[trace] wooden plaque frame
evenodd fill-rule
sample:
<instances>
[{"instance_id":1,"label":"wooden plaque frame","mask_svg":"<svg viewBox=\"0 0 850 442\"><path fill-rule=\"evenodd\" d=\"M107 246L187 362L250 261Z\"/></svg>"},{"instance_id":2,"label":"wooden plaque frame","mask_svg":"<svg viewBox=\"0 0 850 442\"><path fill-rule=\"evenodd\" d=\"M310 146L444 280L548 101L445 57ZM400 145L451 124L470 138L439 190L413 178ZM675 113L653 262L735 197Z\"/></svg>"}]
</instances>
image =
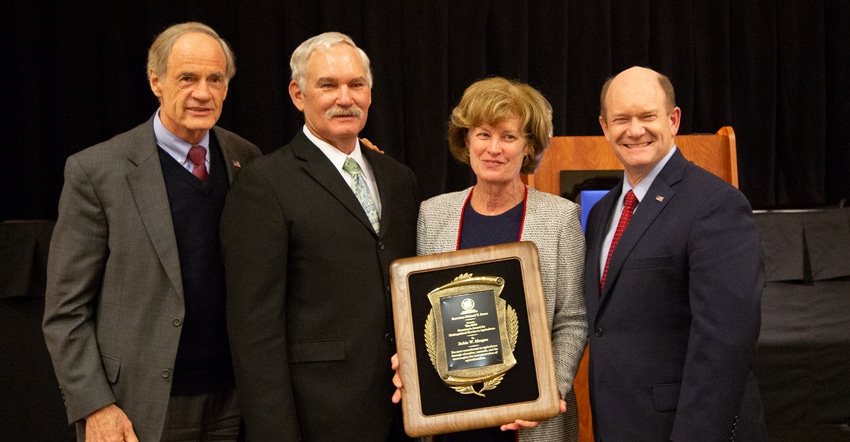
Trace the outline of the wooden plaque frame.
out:
<instances>
[{"instance_id":1,"label":"wooden plaque frame","mask_svg":"<svg viewBox=\"0 0 850 442\"><path fill-rule=\"evenodd\" d=\"M552 350L551 335L546 312L537 248L533 242L519 242L402 259L393 262L390 269L396 341L399 364L399 374L403 382L402 399L405 431L412 437L431 435L497 426L519 419L542 422L559 414L559 394ZM517 367L523 366L514 379L510 370L494 392L499 391L500 399L470 395L458 399L459 393L444 385L435 386L434 378L439 378L425 350L423 304L428 302L427 292L450 280L445 279L450 275L472 273L488 268L492 269L505 268L513 275L516 268L521 275L521 286L515 277L508 281L514 294L510 302L516 304L520 323L525 323L519 334L529 333L518 345L530 342L530 349L518 353ZM440 280L434 285L420 282L429 278ZM431 390L422 391L423 385Z\"/></svg>"}]
</instances>

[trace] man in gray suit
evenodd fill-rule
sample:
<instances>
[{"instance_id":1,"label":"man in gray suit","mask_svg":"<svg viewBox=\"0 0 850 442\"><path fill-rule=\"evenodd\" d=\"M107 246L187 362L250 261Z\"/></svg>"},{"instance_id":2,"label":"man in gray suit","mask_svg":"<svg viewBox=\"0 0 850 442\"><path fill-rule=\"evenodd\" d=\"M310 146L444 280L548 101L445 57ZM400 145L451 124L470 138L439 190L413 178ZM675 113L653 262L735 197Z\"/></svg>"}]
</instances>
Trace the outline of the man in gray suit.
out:
<instances>
[{"instance_id":1,"label":"man in gray suit","mask_svg":"<svg viewBox=\"0 0 850 442\"><path fill-rule=\"evenodd\" d=\"M241 418L236 399L224 317L225 287L218 232L220 215L231 179L241 165L261 154L256 146L235 134L215 126L235 70L233 52L213 29L197 22L171 26L155 39L148 56L149 83L161 106L150 120L131 130L68 158L58 217L50 248L43 330L66 405L69 423L76 423L78 440L111 441L200 440L209 436L222 440L237 440Z\"/></svg>"},{"instance_id":2,"label":"man in gray suit","mask_svg":"<svg viewBox=\"0 0 850 442\"><path fill-rule=\"evenodd\" d=\"M240 403L244 415L248 439L254 442L335 440L386 441L405 437L398 418L400 409L389 401L393 389L389 359L395 351L389 287L389 265L395 259L414 255L418 203L413 174L409 168L360 144L358 134L364 127L371 102L372 77L367 56L345 35L328 32L305 41L291 56L292 78L289 89L294 105L304 113L305 123L292 142L246 167L235 181L222 216L222 239L228 286L227 317ZM359 179L346 170L353 160L359 164Z\"/></svg>"}]
</instances>

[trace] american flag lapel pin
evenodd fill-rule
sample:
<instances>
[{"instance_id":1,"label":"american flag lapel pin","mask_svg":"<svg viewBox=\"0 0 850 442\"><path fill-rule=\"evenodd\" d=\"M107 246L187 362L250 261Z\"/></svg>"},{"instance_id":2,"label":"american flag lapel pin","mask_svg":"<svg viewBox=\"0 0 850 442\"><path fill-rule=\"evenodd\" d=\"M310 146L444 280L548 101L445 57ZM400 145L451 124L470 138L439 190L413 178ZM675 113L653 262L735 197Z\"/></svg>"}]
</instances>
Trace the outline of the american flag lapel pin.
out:
<instances>
[{"instance_id":1,"label":"american flag lapel pin","mask_svg":"<svg viewBox=\"0 0 850 442\"><path fill-rule=\"evenodd\" d=\"M663 202L664 198L663 196L659 195L658 195L655 197L656 201L661 202Z\"/></svg>"}]
</instances>

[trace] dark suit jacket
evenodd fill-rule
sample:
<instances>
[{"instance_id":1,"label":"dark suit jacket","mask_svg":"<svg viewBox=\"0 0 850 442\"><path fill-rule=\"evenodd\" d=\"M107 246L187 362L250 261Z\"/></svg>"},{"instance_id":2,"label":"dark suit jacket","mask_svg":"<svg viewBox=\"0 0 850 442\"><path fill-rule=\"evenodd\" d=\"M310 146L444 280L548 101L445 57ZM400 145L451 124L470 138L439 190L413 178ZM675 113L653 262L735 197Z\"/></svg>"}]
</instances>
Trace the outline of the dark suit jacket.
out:
<instances>
[{"instance_id":1,"label":"dark suit jacket","mask_svg":"<svg viewBox=\"0 0 850 442\"><path fill-rule=\"evenodd\" d=\"M300 130L291 143L251 164L241 172L229 193L222 220L222 237L228 293L228 323L238 391L249 441L323 440L357 440L384 441L390 433L395 409L389 400L394 390L389 360L394 351L388 269L393 260L414 255L418 203L415 180L411 170L388 157L363 148L363 155L372 165L382 204L380 235L376 235L352 190L325 155Z\"/></svg>"},{"instance_id":2,"label":"dark suit jacket","mask_svg":"<svg viewBox=\"0 0 850 442\"><path fill-rule=\"evenodd\" d=\"M184 309L182 279L170 208L151 119L138 127L69 157L65 170L65 182L59 206L59 214L50 246L43 330L67 408L69 423L78 422L92 412L111 403L117 403L129 417L140 440L159 440L170 395L172 371L178 346ZM235 174L237 161L241 166L261 153L256 146L231 132L215 127L213 133L223 153L229 180Z\"/></svg>"},{"instance_id":3,"label":"dark suit jacket","mask_svg":"<svg viewBox=\"0 0 850 442\"><path fill-rule=\"evenodd\" d=\"M760 301L764 281L760 245L749 203L737 189L688 161L677 150L664 167L637 208L611 259L606 286L600 296L600 261L601 247L622 187L622 182L594 206L587 221L587 251L585 293L590 339L590 390L595 436L600 441L729 440L734 426L737 440L758 440L762 438L761 403L751 369L752 355L760 328Z\"/></svg>"}]
</instances>

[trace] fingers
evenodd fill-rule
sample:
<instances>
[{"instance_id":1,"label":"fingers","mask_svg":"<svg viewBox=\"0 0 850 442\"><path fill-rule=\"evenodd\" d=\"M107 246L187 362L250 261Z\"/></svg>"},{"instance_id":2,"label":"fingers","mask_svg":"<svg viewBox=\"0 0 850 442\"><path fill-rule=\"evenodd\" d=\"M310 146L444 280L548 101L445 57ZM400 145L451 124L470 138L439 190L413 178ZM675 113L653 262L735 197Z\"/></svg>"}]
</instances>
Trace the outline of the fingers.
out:
<instances>
[{"instance_id":1,"label":"fingers","mask_svg":"<svg viewBox=\"0 0 850 442\"><path fill-rule=\"evenodd\" d=\"M521 429L534 428L540 423L533 421L528 421L517 419L513 423L505 424L500 427L501 431L515 431Z\"/></svg>"},{"instance_id":2,"label":"fingers","mask_svg":"<svg viewBox=\"0 0 850 442\"><path fill-rule=\"evenodd\" d=\"M401 400L401 394L402 382L398 372L399 364L398 355L394 354L391 358L391 368L395 371L392 379L393 385L397 388L393 394L392 399L392 403L399 403Z\"/></svg>"},{"instance_id":3,"label":"fingers","mask_svg":"<svg viewBox=\"0 0 850 442\"><path fill-rule=\"evenodd\" d=\"M94 442L118 442L122 441L131 442L139 442L133 430L132 424L125 414L119 407L114 404L110 404L90 414L86 419L86 440Z\"/></svg>"},{"instance_id":4,"label":"fingers","mask_svg":"<svg viewBox=\"0 0 850 442\"><path fill-rule=\"evenodd\" d=\"M375 145L365 138L361 138L360 140L363 145L370 149L380 153L382 154L385 153L381 150Z\"/></svg>"},{"instance_id":5,"label":"fingers","mask_svg":"<svg viewBox=\"0 0 850 442\"><path fill-rule=\"evenodd\" d=\"M392 378L393 385L397 388L396 389L392 397L392 403L399 403L401 399L401 389L403 386L401 379L397 371Z\"/></svg>"},{"instance_id":6,"label":"fingers","mask_svg":"<svg viewBox=\"0 0 850 442\"><path fill-rule=\"evenodd\" d=\"M529 421L518 419L513 422L506 424L500 426L501 431L516 431L520 429L534 428L540 423L536 421ZM561 414L562 413L566 412L566 403L564 400L560 400L560 404L559 405Z\"/></svg>"},{"instance_id":7,"label":"fingers","mask_svg":"<svg viewBox=\"0 0 850 442\"><path fill-rule=\"evenodd\" d=\"M398 389L402 388L403 386L401 378L398 372L399 366L399 362L397 354L394 354L391 358L391 367L395 372L392 381L394 385Z\"/></svg>"}]
</instances>

